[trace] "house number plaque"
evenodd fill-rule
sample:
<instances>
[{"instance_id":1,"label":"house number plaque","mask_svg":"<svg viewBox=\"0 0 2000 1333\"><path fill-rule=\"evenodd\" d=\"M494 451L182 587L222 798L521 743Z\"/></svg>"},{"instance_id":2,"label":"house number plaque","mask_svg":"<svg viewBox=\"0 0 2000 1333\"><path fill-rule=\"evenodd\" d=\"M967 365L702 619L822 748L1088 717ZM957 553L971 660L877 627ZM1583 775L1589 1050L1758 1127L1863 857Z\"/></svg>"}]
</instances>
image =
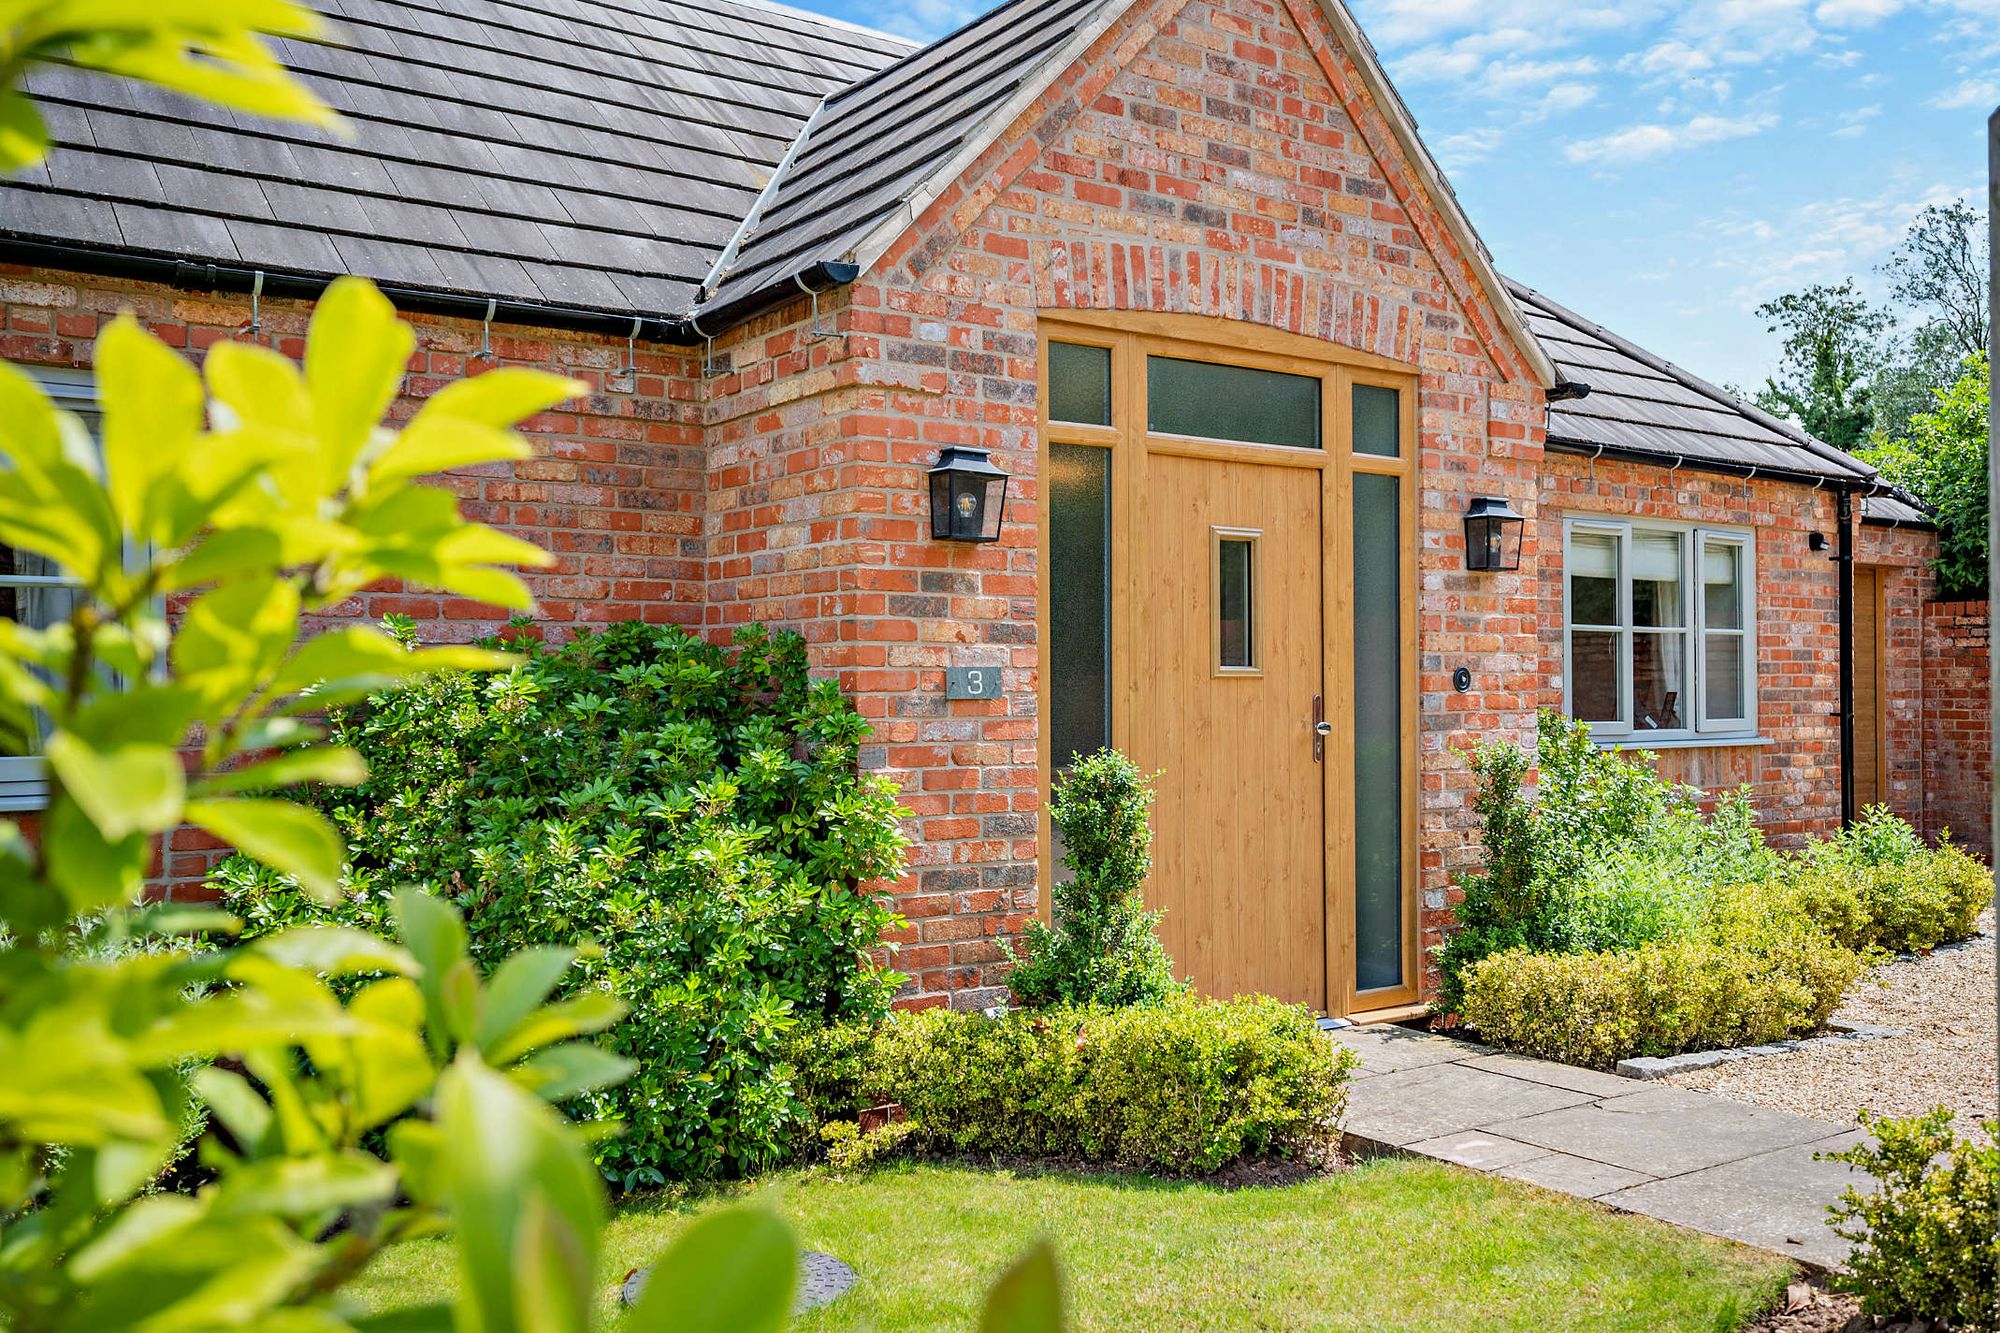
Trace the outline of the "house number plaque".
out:
<instances>
[{"instance_id":1,"label":"house number plaque","mask_svg":"<svg viewBox=\"0 0 2000 1333\"><path fill-rule=\"evenodd\" d=\"M948 667L946 671L946 696L948 700L996 698L1000 696L1002 669L997 666L970 666L966 667Z\"/></svg>"}]
</instances>

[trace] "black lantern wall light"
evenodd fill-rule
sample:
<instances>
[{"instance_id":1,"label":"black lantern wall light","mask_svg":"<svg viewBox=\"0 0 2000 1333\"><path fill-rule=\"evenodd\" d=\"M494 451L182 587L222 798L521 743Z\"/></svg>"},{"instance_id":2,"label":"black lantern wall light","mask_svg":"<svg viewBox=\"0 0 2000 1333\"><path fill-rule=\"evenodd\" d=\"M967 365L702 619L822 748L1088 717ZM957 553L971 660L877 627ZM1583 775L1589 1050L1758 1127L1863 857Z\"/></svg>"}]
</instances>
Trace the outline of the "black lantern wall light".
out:
<instances>
[{"instance_id":1,"label":"black lantern wall light","mask_svg":"<svg viewBox=\"0 0 2000 1333\"><path fill-rule=\"evenodd\" d=\"M1466 568L1473 571L1513 571L1519 569L1524 519L1504 498L1479 497L1472 500L1464 518Z\"/></svg>"},{"instance_id":2,"label":"black lantern wall light","mask_svg":"<svg viewBox=\"0 0 2000 1333\"><path fill-rule=\"evenodd\" d=\"M942 450L936 464L929 472L932 537L938 540L992 542L998 539L1002 520L1008 475L991 463L988 449L952 445Z\"/></svg>"}]
</instances>

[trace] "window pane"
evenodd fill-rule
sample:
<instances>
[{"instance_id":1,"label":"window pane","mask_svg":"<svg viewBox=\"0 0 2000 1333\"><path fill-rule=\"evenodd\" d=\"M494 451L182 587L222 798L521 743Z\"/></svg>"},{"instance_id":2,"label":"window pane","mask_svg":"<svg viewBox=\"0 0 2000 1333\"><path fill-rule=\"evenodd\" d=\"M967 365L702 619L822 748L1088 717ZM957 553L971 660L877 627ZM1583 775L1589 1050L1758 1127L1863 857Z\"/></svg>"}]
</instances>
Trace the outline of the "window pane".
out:
<instances>
[{"instance_id":1,"label":"window pane","mask_svg":"<svg viewBox=\"0 0 2000 1333\"><path fill-rule=\"evenodd\" d=\"M1050 729L1052 762L1057 769L1110 743L1109 670L1110 450L1057 443L1049 445L1050 531Z\"/></svg>"},{"instance_id":2,"label":"window pane","mask_svg":"<svg viewBox=\"0 0 2000 1333\"><path fill-rule=\"evenodd\" d=\"M1253 578L1254 542L1248 538L1220 538L1217 545L1217 569L1218 665L1223 668L1253 668L1257 665L1254 643L1253 608Z\"/></svg>"},{"instance_id":3,"label":"window pane","mask_svg":"<svg viewBox=\"0 0 2000 1333\"><path fill-rule=\"evenodd\" d=\"M54 562L37 553L0 546L0 581L10 582L18 578L43 578L68 580L65 571Z\"/></svg>"},{"instance_id":4,"label":"window pane","mask_svg":"<svg viewBox=\"0 0 2000 1333\"><path fill-rule=\"evenodd\" d=\"M1049 415L1051 420L1088 424L1109 425L1111 421L1111 358L1109 348L1084 345L1051 342L1048 349L1049 385Z\"/></svg>"},{"instance_id":5,"label":"window pane","mask_svg":"<svg viewBox=\"0 0 2000 1333\"><path fill-rule=\"evenodd\" d=\"M1400 408L1400 391L1379 386L1356 384L1352 388L1353 446L1355 452L1375 455L1395 457L1401 455Z\"/></svg>"},{"instance_id":6,"label":"window pane","mask_svg":"<svg viewBox=\"0 0 2000 1333\"><path fill-rule=\"evenodd\" d=\"M1621 625L1617 599L1618 541L1609 534L1577 533L1571 536L1567 567L1570 591L1570 618L1573 625Z\"/></svg>"},{"instance_id":7,"label":"window pane","mask_svg":"<svg viewBox=\"0 0 2000 1333\"><path fill-rule=\"evenodd\" d=\"M1633 691L1632 726L1634 731L1684 729L1690 725L1687 719L1688 702L1684 686L1686 638L1685 633L1637 631L1633 636Z\"/></svg>"},{"instance_id":8,"label":"window pane","mask_svg":"<svg viewBox=\"0 0 2000 1333\"><path fill-rule=\"evenodd\" d=\"M1732 543L1705 545L1702 562L1705 625L1716 628L1742 628L1742 607L1740 569L1742 547Z\"/></svg>"},{"instance_id":9,"label":"window pane","mask_svg":"<svg viewBox=\"0 0 2000 1333\"><path fill-rule=\"evenodd\" d=\"M1217 439L1312 448L1321 448L1319 425L1320 381L1316 378L1248 368L1156 356L1147 357L1148 429L1157 432Z\"/></svg>"},{"instance_id":10,"label":"window pane","mask_svg":"<svg viewBox=\"0 0 2000 1333\"><path fill-rule=\"evenodd\" d=\"M1748 716L1744 703L1744 636L1730 633L1705 636L1703 645L1705 706L1707 718L1714 720L1740 719Z\"/></svg>"},{"instance_id":11,"label":"window pane","mask_svg":"<svg viewBox=\"0 0 2000 1333\"><path fill-rule=\"evenodd\" d=\"M31 628L43 628L68 619L83 596L83 590L71 584L0 584L0 619L11 620ZM49 719L38 711L0 709L0 757L16 757L40 754L49 728ZM36 566L21 573L52 573L40 558L0 547L0 560Z\"/></svg>"},{"instance_id":12,"label":"window pane","mask_svg":"<svg viewBox=\"0 0 2000 1333\"><path fill-rule=\"evenodd\" d=\"M1400 481L1394 477L1360 474L1353 476L1354 585L1355 867L1356 989L1369 990L1403 985L1403 781L1401 624Z\"/></svg>"},{"instance_id":13,"label":"window pane","mask_svg":"<svg viewBox=\"0 0 2000 1333\"><path fill-rule=\"evenodd\" d=\"M1594 722L1616 721L1620 720L1618 668L1619 635L1612 633L1573 631L1570 642L1569 685L1569 714L1578 720Z\"/></svg>"},{"instance_id":14,"label":"window pane","mask_svg":"<svg viewBox=\"0 0 2000 1333\"><path fill-rule=\"evenodd\" d=\"M1682 566L1682 535L1677 533L1654 533L1636 532L1632 539L1632 612L1634 626L1684 626L1686 622L1681 594Z\"/></svg>"}]
</instances>

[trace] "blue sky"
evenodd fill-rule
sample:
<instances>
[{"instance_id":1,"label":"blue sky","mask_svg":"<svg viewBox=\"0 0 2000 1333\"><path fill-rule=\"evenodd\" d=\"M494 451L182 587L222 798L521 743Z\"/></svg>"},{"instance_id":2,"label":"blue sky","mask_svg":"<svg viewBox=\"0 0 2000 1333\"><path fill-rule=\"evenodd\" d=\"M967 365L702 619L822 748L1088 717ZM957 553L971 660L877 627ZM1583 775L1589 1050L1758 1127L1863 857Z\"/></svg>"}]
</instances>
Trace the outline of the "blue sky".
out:
<instances>
[{"instance_id":1,"label":"blue sky","mask_svg":"<svg viewBox=\"0 0 2000 1333\"><path fill-rule=\"evenodd\" d=\"M1984 116L2000 103L2000 0L1350 0L1502 270L1688 368L1717 381L1756 385L1771 369L1777 347L1753 307L1781 292L1854 274L1880 292L1874 270L1918 207L1951 198L1984 199ZM981 0L792 0L793 4L916 38L935 37L991 6Z\"/></svg>"}]
</instances>

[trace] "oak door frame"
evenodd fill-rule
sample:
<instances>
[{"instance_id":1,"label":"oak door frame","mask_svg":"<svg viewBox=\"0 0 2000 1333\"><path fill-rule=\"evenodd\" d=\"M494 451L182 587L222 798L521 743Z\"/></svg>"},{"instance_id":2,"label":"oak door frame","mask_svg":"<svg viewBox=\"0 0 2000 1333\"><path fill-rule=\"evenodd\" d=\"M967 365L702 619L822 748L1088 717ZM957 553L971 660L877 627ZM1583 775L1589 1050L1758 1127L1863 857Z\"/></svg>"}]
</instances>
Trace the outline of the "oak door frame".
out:
<instances>
[{"instance_id":1,"label":"oak door frame","mask_svg":"<svg viewBox=\"0 0 2000 1333\"><path fill-rule=\"evenodd\" d=\"M1154 454L1311 469L1321 472L1322 634L1320 692L1332 730L1322 767L1324 1008L1337 1014L1405 1006L1417 1000L1420 989L1417 550L1419 503L1417 420L1420 373L1414 366L1296 334L1209 316L1100 311L1042 312L1038 315L1037 636L1038 918L1050 921L1055 867L1047 800L1052 778L1050 686L1050 505L1047 446L1060 443L1110 451L1109 607L1111 744L1128 752L1140 695L1136 678L1123 670L1145 629L1142 600L1129 594L1139 515L1146 492L1146 460ZM1399 604L1401 609L1403 986L1357 993L1354 987L1354 792L1352 475L1358 471L1399 478ZM1160 434L1146 428L1146 358L1149 353L1312 376L1321 382L1318 450ZM1050 421L1048 406L1050 341L1105 347L1110 355L1111 424L1106 426ZM1369 383L1399 391L1399 456L1355 455L1352 446L1352 387Z\"/></svg>"}]
</instances>

